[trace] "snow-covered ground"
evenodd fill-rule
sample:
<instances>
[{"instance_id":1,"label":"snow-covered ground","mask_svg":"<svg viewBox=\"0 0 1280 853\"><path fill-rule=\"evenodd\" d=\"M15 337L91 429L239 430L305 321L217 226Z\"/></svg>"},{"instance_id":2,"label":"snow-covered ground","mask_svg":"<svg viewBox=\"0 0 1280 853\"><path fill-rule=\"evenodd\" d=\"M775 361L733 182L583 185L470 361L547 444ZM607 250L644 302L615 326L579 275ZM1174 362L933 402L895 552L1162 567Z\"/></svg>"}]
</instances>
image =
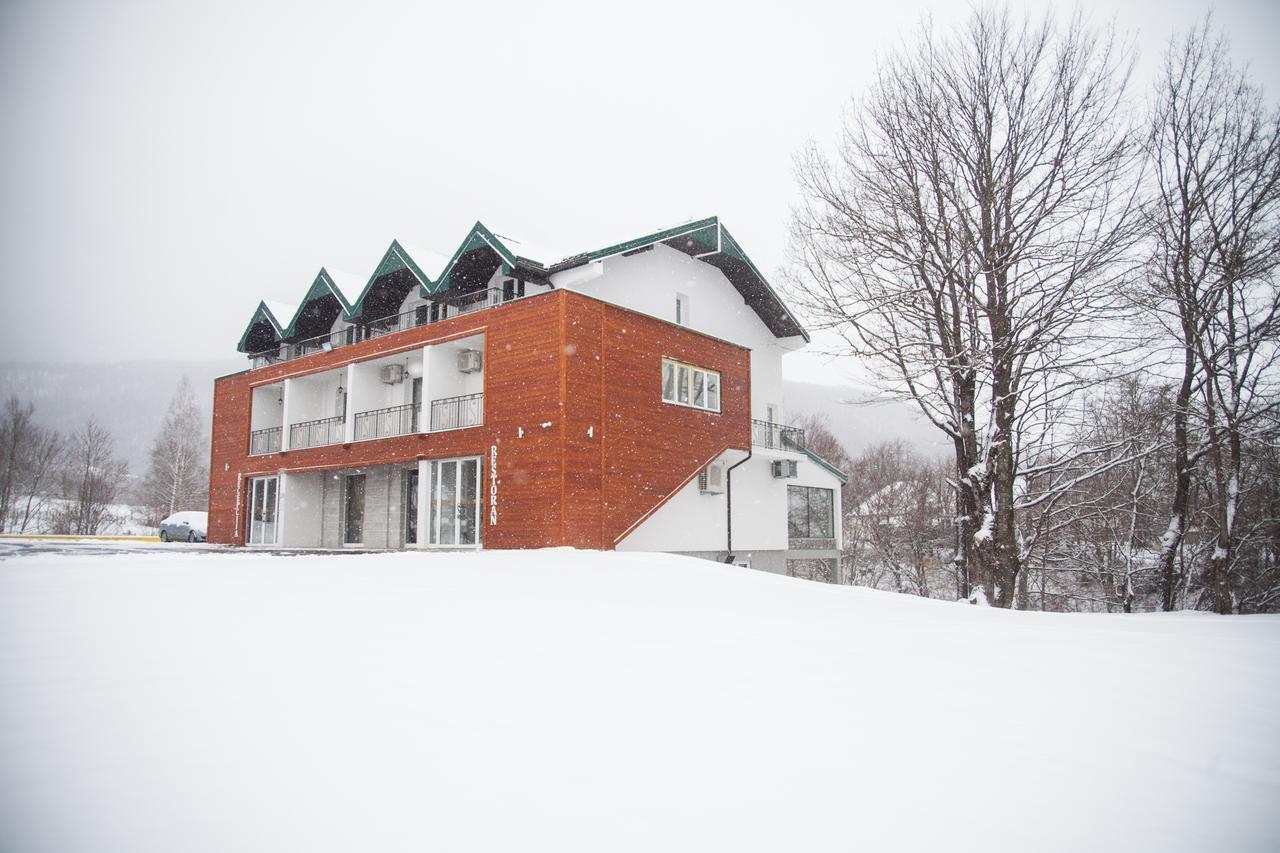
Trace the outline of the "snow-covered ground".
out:
<instances>
[{"instance_id":1,"label":"snow-covered ground","mask_svg":"<svg viewBox=\"0 0 1280 853\"><path fill-rule=\"evenodd\" d=\"M1010 613L800 581L679 557L566 551L285 557L168 547L115 553L64 546L59 553L11 555L0 566L0 849L20 851L438 851L1267 850L1280 848L1280 618L1185 614L1125 617Z\"/></svg>"}]
</instances>

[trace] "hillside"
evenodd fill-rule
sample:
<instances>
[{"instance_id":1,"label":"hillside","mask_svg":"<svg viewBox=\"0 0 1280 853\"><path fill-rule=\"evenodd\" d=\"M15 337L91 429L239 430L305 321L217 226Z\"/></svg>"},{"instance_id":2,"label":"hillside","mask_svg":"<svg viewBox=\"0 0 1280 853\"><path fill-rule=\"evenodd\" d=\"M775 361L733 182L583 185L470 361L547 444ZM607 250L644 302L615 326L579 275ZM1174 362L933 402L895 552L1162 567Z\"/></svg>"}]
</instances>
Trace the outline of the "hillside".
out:
<instances>
[{"instance_id":1,"label":"hillside","mask_svg":"<svg viewBox=\"0 0 1280 853\"><path fill-rule=\"evenodd\" d=\"M183 375L189 376L205 417L210 417L213 383L215 377L245 369L247 362L240 358L210 361L142 361L93 364L0 362L0 401L12 394L35 403L39 422L65 432L76 427L91 413L115 435L118 454L129 461L132 474L145 473L148 451L177 384ZM869 404L858 402L869 397L867 390L851 386L830 386L788 381L785 385L787 409L791 415L816 412L828 414L833 430L853 454L876 442L901 438L923 453L934 454L946 449L938 441L938 432L918 417L908 404L897 402Z\"/></svg>"},{"instance_id":2,"label":"hillside","mask_svg":"<svg viewBox=\"0 0 1280 853\"><path fill-rule=\"evenodd\" d=\"M188 375L205 418L210 417L214 377L244 369L248 363L243 359L209 361L142 361L89 364L16 362L0 363L0 402L13 394L36 405L36 418L40 423L64 432L73 431L91 414L115 436L117 454L129 462L131 474L145 474L149 449L181 377Z\"/></svg>"},{"instance_id":3,"label":"hillside","mask_svg":"<svg viewBox=\"0 0 1280 853\"><path fill-rule=\"evenodd\" d=\"M1011 613L806 582L673 556L555 551L284 557L209 549L116 553L100 547L37 556L0 545L0 691L0 848L27 851L503 851L1266 850L1280 846L1280 618L1183 614L1125 617Z\"/></svg>"}]
</instances>

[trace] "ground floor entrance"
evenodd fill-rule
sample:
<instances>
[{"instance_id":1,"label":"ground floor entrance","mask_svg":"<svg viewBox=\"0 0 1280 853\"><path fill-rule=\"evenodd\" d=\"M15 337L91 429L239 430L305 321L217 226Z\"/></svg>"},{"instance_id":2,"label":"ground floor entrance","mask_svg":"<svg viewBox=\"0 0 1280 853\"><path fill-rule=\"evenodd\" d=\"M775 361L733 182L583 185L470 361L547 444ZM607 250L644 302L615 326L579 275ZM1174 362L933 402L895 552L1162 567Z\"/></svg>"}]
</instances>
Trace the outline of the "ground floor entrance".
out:
<instances>
[{"instance_id":1,"label":"ground floor entrance","mask_svg":"<svg viewBox=\"0 0 1280 853\"><path fill-rule=\"evenodd\" d=\"M406 548L478 548L482 546L482 508L485 470L478 455L336 470L283 472L276 476L251 478L247 491L249 521L245 533L246 544L296 548L353 548L382 550Z\"/></svg>"},{"instance_id":2,"label":"ground floor entrance","mask_svg":"<svg viewBox=\"0 0 1280 853\"><path fill-rule=\"evenodd\" d=\"M248 502L249 506L246 542L252 545L277 545L277 523L279 489L277 476L252 478L250 482Z\"/></svg>"},{"instance_id":3,"label":"ground floor entrance","mask_svg":"<svg viewBox=\"0 0 1280 853\"><path fill-rule=\"evenodd\" d=\"M479 457L427 461L427 503L429 510L427 521L427 545L443 547L472 547L480 545L480 486L481 470Z\"/></svg>"}]
</instances>

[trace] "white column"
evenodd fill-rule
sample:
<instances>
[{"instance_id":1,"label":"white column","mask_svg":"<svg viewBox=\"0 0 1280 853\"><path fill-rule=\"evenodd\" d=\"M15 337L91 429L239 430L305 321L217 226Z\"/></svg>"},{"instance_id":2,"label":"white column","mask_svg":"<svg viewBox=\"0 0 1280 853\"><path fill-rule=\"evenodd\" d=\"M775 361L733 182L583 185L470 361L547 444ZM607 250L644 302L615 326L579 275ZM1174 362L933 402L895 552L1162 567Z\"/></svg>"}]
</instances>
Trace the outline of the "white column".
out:
<instances>
[{"instance_id":1,"label":"white column","mask_svg":"<svg viewBox=\"0 0 1280 853\"><path fill-rule=\"evenodd\" d=\"M431 398L429 389L430 383L430 357L432 346L427 344L422 351L422 409L419 413L420 432L426 433L430 431Z\"/></svg>"},{"instance_id":2,"label":"white column","mask_svg":"<svg viewBox=\"0 0 1280 853\"><path fill-rule=\"evenodd\" d=\"M344 443L350 443L354 441L355 433L355 388L356 370L355 363L347 364L345 381L346 395L346 405L344 431Z\"/></svg>"},{"instance_id":3,"label":"white column","mask_svg":"<svg viewBox=\"0 0 1280 853\"><path fill-rule=\"evenodd\" d=\"M286 378L283 383L282 431L281 444L282 450L290 450L290 394L292 379Z\"/></svg>"},{"instance_id":4,"label":"white column","mask_svg":"<svg viewBox=\"0 0 1280 853\"><path fill-rule=\"evenodd\" d=\"M287 483L289 478L287 472L281 468L278 473L276 500L276 518L275 529L277 546L285 546L286 542L285 535L285 508L287 504L285 497Z\"/></svg>"},{"instance_id":5,"label":"white column","mask_svg":"<svg viewBox=\"0 0 1280 853\"><path fill-rule=\"evenodd\" d=\"M418 460L418 467L417 536L417 547L424 548L429 540L429 532L427 526L430 518L428 502L430 498L429 487L429 472L430 462L426 460Z\"/></svg>"}]
</instances>

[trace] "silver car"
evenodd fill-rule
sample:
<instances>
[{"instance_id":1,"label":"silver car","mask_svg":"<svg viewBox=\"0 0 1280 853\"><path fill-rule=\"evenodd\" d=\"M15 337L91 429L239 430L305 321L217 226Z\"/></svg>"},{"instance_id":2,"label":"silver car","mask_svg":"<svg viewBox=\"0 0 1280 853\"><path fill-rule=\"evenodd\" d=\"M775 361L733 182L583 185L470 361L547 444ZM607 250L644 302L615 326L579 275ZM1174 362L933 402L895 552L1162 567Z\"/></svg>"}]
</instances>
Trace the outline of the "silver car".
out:
<instances>
[{"instance_id":1,"label":"silver car","mask_svg":"<svg viewBox=\"0 0 1280 853\"><path fill-rule=\"evenodd\" d=\"M207 512L191 511L182 511L169 516L159 524L159 537L162 542L178 541L193 542L202 542L206 541L207 523Z\"/></svg>"}]
</instances>

